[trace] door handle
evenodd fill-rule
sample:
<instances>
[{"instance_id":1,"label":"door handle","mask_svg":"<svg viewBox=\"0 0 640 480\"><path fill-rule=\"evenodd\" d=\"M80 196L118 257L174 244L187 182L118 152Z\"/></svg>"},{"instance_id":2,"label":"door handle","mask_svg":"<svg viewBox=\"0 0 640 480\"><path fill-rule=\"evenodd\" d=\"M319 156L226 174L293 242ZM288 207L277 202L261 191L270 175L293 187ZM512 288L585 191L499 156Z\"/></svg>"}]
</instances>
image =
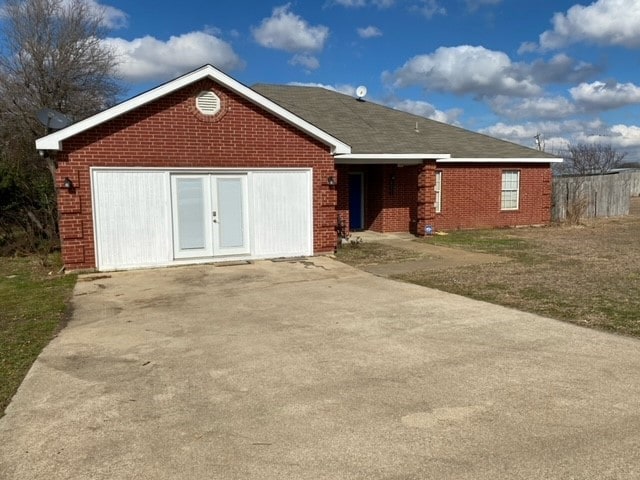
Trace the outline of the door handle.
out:
<instances>
[{"instance_id":1,"label":"door handle","mask_svg":"<svg viewBox=\"0 0 640 480\"><path fill-rule=\"evenodd\" d=\"M212 211L212 219L213 223L217 223L217 213L216 211Z\"/></svg>"}]
</instances>

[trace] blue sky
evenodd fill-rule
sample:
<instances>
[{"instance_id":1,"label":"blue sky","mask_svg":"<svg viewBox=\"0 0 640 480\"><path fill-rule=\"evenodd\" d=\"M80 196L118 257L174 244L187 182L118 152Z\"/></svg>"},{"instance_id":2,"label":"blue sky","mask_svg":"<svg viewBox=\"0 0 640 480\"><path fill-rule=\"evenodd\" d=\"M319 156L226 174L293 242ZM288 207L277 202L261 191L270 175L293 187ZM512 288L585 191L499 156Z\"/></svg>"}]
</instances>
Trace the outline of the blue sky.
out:
<instances>
[{"instance_id":1,"label":"blue sky","mask_svg":"<svg viewBox=\"0 0 640 480\"><path fill-rule=\"evenodd\" d=\"M533 147L535 134L540 133L547 151L557 152L570 143L598 141L627 152L627 160L640 160L640 0L563 1L559 0L366 0L276 1L210 0L90 1L105 10L110 33L106 41L121 55L120 74L130 96L209 62L248 86L258 83L290 83L319 85L352 94L358 84L368 87L367 99Z\"/></svg>"}]
</instances>

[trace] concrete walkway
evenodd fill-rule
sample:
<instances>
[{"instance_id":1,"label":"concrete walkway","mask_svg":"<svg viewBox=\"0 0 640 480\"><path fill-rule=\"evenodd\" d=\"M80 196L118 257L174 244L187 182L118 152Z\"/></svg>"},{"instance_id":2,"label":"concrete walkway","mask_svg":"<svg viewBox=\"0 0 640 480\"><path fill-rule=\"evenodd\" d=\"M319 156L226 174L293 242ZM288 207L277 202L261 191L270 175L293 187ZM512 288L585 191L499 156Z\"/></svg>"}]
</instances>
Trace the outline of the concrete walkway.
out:
<instances>
[{"instance_id":1,"label":"concrete walkway","mask_svg":"<svg viewBox=\"0 0 640 480\"><path fill-rule=\"evenodd\" d=\"M74 291L74 318L40 355L0 422L0 479L91 479L331 479L494 479L640 479L640 342L370 275L324 257L296 262L259 262L251 265L220 267L204 266L83 276Z\"/></svg>"}]
</instances>

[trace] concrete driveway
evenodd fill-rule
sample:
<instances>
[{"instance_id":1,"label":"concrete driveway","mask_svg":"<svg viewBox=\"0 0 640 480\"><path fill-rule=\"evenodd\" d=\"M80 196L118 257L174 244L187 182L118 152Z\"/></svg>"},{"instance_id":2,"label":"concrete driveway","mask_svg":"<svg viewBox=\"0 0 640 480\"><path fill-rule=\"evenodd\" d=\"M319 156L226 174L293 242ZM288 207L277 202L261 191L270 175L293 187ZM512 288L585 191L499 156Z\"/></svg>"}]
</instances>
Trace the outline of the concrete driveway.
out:
<instances>
[{"instance_id":1,"label":"concrete driveway","mask_svg":"<svg viewBox=\"0 0 640 480\"><path fill-rule=\"evenodd\" d=\"M73 319L38 359L0 422L0 478L10 479L640 479L640 341L606 334L412 285L399 283L361 272L324 257L306 261L221 267L205 266L84 276L75 290Z\"/></svg>"}]
</instances>

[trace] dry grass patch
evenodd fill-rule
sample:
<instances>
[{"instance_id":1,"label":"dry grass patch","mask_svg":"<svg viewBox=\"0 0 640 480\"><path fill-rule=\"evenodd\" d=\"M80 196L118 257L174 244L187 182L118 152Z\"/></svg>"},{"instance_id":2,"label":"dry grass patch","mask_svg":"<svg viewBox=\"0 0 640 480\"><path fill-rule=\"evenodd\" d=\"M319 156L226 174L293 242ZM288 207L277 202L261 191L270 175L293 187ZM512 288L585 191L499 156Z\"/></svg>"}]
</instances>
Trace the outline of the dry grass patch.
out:
<instances>
[{"instance_id":1,"label":"dry grass patch","mask_svg":"<svg viewBox=\"0 0 640 480\"><path fill-rule=\"evenodd\" d=\"M434 244L508 256L514 260L506 263L454 268L442 271L417 273L398 277L402 280L467 296L584 325L640 337L640 217L626 217L622 218L595 220L581 226L558 226L535 228L454 232L445 237L433 237L423 240Z\"/></svg>"},{"instance_id":2,"label":"dry grass patch","mask_svg":"<svg viewBox=\"0 0 640 480\"><path fill-rule=\"evenodd\" d=\"M339 249L336 256L341 261L358 268L376 264L399 262L420 258L423 256L420 253L406 249L395 247L387 244L363 242L364 243L353 243L345 245Z\"/></svg>"}]
</instances>

